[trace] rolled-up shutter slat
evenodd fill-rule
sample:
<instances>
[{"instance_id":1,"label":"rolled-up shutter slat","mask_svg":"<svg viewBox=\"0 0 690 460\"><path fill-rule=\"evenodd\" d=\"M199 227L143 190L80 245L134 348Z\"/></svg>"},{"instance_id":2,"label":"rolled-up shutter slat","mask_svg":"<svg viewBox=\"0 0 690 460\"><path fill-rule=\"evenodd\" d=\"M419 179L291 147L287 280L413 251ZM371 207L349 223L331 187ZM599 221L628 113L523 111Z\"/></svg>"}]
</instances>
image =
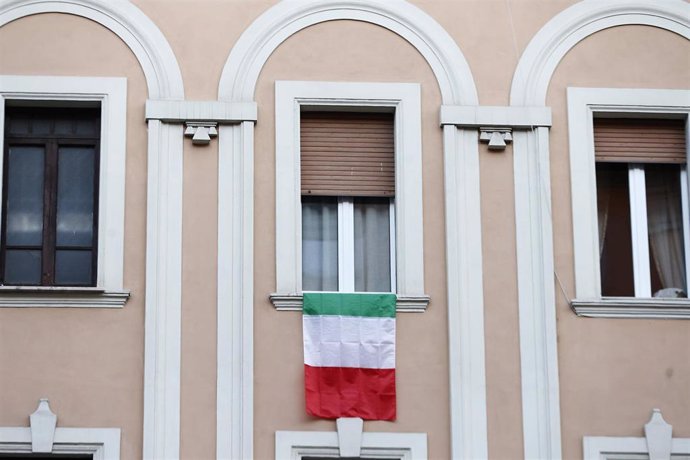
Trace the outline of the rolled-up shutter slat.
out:
<instances>
[{"instance_id":1,"label":"rolled-up shutter slat","mask_svg":"<svg viewBox=\"0 0 690 460\"><path fill-rule=\"evenodd\" d=\"M394 115L389 113L312 112L302 112L301 116L300 131L301 183L302 195L335 196L395 196Z\"/></svg>"},{"instance_id":2,"label":"rolled-up shutter slat","mask_svg":"<svg viewBox=\"0 0 690 460\"><path fill-rule=\"evenodd\" d=\"M596 161L603 162L650 163L686 163L686 143L685 120L635 119L622 119L594 118L594 140Z\"/></svg>"}]
</instances>

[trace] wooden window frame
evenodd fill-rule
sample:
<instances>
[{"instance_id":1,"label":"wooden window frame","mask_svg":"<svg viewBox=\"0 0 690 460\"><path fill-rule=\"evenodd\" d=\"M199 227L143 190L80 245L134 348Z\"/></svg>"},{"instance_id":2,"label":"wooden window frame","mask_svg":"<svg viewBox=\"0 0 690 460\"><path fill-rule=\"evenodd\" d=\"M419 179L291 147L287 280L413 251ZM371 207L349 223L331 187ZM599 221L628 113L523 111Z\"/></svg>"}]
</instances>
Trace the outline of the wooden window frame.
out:
<instances>
[{"instance_id":1,"label":"wooden window frame","mask_svg":"<svg viewBox=\"0 0 690 460\"><path fill-rule=\"evenodd\" d=\"M8 111L29 112L31 118L45 118L51 120L51 132L58 118L73 118L80 114L86 114L97 121L98 127L96 136L56 134L33 134L13 135L10 131L10 123L5 123L4 164L8 164L10 146L27 145L44 146L43 221L43 232L41 248L42 256L41 279L40 286L85 286L83 287L96 286L98 265L98 225L100 150L100 109L68 107L58 109L70 112L66 115L54 115L59 111L52 107L10 108L6 107L5 120L9 120ZM93 195L93 224L92 245L82 247L69 247L70 250L88 250L92 251L91 266L91 278L88 284L59 284L55 282L57 252L59 248L56 241L57 235L58 156L59 148L65 146L86 146L93 147L95 153ZM4 281L7 246L6 242L8 185L10 172L8 166L3 170L2 203L2 234L0 238L0 285L11 286ZM19 247L19 249L39 249L38 247L32 248Z\"/></svg>"},{"instance_id":2,"label":"wooden window frame","mask_svg":"<svg viewBox=\"0 0 690 460\"><path fill-rule=\"evenodd\" d=\"M686 143L688 139L688 123L690 112L690 90L650 89L583 88L567 88L569 145L575 274L575 298L570 301L576 315L592 317L644 318L690 318L690 299L653 298L647 295L632 297L602 297L601 292L601 283L599 259L599 250L593 119L598 115L638 118L680 118L686 120ZM682 183L683 194L687 196L688 186L687 173ZM635 197L645 190L635 184ZM640 273L643 263L640 258L640 264L634 272ZM646 209L639 204L633 204L637 210ZM642 218L636 218L638 228L642 225ZM636 184L640 180L639 173L634 173ZM687 212L684 208L684 221Z\"/></svg>"},{"instance_id":3,"label":"wooden window frame","mask_svg":"<svg viewBox=\"0 0 690 460\"><path fill-rule=\"evenodd\" d=\"M98 247L96 285L91 287L47 286L0 286L0 308L65 308L122 308L129 297L129 292L123 287L124 263L124 246L125 168L127 133L127 79L120 77L95 77L0 75L0 125L4 134L5 103L19 100L39 106L78 107L100 104L101 112L98 208ZM0 155L0 177L4 166L4 155ZM4 152L4 135L0 139L0 152Z\"/></svg>"}]
</instances>

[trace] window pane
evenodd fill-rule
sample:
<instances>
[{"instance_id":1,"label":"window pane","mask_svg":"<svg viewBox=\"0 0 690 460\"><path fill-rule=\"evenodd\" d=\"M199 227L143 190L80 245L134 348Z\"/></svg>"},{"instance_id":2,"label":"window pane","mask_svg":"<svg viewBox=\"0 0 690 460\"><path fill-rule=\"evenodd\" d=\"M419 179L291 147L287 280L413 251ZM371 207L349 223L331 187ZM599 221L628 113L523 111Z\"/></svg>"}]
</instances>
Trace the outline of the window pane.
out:
<instances>
[{"instance_id":1,"label":"window pane","mask_svg":"<svg viewBox=\"0 0 690 460\"><path fill-rule=\"evenodd\" d=\"M680 166L672 164L651 164L645 166L645 177L647 200L647 212L650 254L650 266L652 286L652 292L655 297L687 297L686 291L683 231L680 178Z\"/></svg>"},{"instance_id":2,"label":"window pane","mask_svg":"<svg viewBox=\"0 0 690 460\"><path fill-rule=\"evenodd\" d=\"M55 120L54 130L55 134L60 135L70 135L74 133L74 128L75 120L70 118L65 118L61 119L59 118Z\"/></svg>"},{"instance_id":3,"label":"window pane","mask_svg":"<svg viewBox=\"0 0 690 460\"><path fill-rule=\"evenodd\" d=\"M7 249L5 255L5 263L4 284L13 285L37 285L41 284L41 250L15 250Z\"/></svg>"},{"instance_id":4,"label":"window pane","mask_svg":"<svg viewBox=\"0 0 690 460\"><path fill-rule=\"evenodd\" d=\"M29 133L29 125L30 125L28 117L24 117L12 116L7 118L9 126L9 135L21 135Z\"/></svg>"},{"instance_id":5,"label":"window pane","mask_svg":"<svg viewBox=\"0 0 690 460\"><path fill-rule=\"evenodd\" d=\"M94 181L95 151L93 147L63 147L59 148L58 167L57 223L57 246L91 246L93 235L94 211Z\"/></svg>"},{"instance_id":6,"label":"window pane","mask_svg":"<svg viewBox=\"0 0 690 460\"><path fill-rule=\"evenodd\" d=\"M55 275L55 283L58 285L88 285L92 284L91 276L92 260L92 251L56 250Z\"/></svg>"},{"instance_id":7,"label":"window pane","mask_svg":"<svg viewBox=\"0 0 690 460\"><path fill-rule=\"evenodd\" d=\"M354 210L355 290L359 292L390 292L391 288L390 257L390 203L388 199L370 198L355 199Z\"/></svg>"},{"instance_id":8,"label":"window pane","mask_svg":"<svg viewBox=\"0 0 690 460\"><path fill-rule=\"evenodd\" d=\"M100 124L98 118L92 118L80 119L76 120L76 135L93 136L97 136L99 133Z\"/></svg>"},{"instance_id":9,"label":"window pane","mask_svg":"<svg viewBox=\"0 0 690 460\"><path fill-rule=\"evenodd\" d=\"M39 117L32 119L31 126L32 134L37 135L47 135L51 133L51 120L47 118Z\"/></svg>"},{"instance_id":10,"label":"window pane","mask_svg":"<svg viewBox=\"0 0 690 460\"><path fill-rule=\"evenodd\" d=\"M303 197L302 202L302 288L306 291L338 291L338 210L337 199L333 197Z\"/></svg>"},{"instance_id":11,"label":"window pane","mask_svg":"<svg viewBox=\"0 0 690 460\"><path fill-rule=\"evenodd\" d=\"M11 146L9 150L7 178L7 215L6 244L10 246L34 246L42 244L43 219L44 151L44 147L32 146Z\"/></svg>"},{"instance_id":12,"label":"window pane","mask_svg":"<svg viewBox=\"0 0 690 460\"><path fill-rule=\"evenodd\" d=\"M634 287L630 216L630 204L628 178L628 165L624 163L597 163L596 168L600 258L602 296L635 296Z\"/></svg>"}]
</instances>

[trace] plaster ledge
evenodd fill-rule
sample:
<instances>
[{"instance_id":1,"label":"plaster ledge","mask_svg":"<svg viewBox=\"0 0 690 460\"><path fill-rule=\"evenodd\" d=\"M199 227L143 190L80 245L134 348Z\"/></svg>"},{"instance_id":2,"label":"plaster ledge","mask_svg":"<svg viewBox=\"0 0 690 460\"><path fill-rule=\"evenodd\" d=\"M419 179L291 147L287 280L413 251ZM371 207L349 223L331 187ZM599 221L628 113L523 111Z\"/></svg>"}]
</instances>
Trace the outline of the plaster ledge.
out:
<instances>
[{"instance_id":1,"label":"plaster ledge","mask_svg":"<svg viewBox=\"0 0 690 460\"><path fill-rule=\"evenodd\" d=\"M422 313L426 311L430 301L430 296L426 295L413 296L397 295L396 310L397 313ZM269 295L269 299L277 311L301 311L303 306L301 294L280 294L274 293Z\"/></svg>"},{"instance_id":2,"label":"plaster ledge","mask_svg":"<svg viewBox=\"0 0 690 460\"><path fill-rule=\"evenodd\" d=\"M129 291L107 291L101 288L75 287L54 287L0 286L0 308L122 308L127 301L130 295Z\"/></svg>"},{"instance_id":3,"label":"plaster ledge","mask_svg":"<svg viewBox=\"0 0 690 460\"><path fill-rule=\"evenodd\" d=\"M662 319L690 319L690 299L685 298L679 299L637 298L615 298L611 298L580 300L576 299L571 302L571 307L578 316L588 317L621 318Z\"/></svg>"}]
</instances>

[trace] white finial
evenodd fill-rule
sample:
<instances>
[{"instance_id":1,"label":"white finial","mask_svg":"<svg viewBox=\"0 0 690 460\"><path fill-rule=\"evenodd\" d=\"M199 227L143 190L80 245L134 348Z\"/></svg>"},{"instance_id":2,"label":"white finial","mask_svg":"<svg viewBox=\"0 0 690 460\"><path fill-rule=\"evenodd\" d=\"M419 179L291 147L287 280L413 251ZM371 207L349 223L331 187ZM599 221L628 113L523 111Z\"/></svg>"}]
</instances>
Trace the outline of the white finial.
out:
<instances>
[{"instance_id":1,"label":"white finial","mask_svg":"<svg viewBox=\"0 0 690 460\"><path fill-rule=\"evenodd\" d=\"M671 456L672 442L672 426L665 422L659 409L654 408L650 420L645 426L645 434L648 450L650 460L670 460Z\"/></svg>"},{"instance_id":2,"label":"white finial","mask_svg":"<svg viewBox=\"0 0 690 460\"><path fill-rule=\"evenodd\" d=\"M32 453L48 453L52 452L53 443L55 430L57 422L57 416L50 410L48 399L41 397L38 407L34 413L30 415L30 419L32 446Z\"/></svg>"}]
</instances>

